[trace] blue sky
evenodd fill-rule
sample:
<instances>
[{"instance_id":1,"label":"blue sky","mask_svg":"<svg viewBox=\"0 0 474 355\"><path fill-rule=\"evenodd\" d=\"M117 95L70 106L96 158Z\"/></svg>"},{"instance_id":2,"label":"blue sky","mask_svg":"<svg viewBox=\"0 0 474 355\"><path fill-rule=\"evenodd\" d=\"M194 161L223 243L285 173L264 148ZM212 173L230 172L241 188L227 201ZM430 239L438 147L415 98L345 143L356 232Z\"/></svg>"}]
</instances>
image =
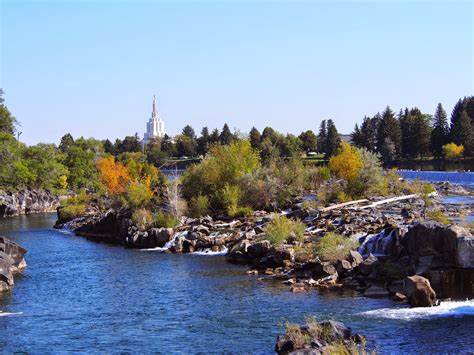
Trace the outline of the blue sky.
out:
<instances>
[{"instance_id":1,"label":"blue sky","mask_svg":"<svg viewBox=\"0 0 474 355\"><path fill-rule=\"evenodd\" d=\"M191 124L198 133L205 126L221 128L224 123L245 132L254 125L261 130L268 125L280 131L298 134L305 129L317 130L321 119L333 118L340 132L347 133L366 115L371 115L389 105L394 109L416 106L430 114L441 101L449 113L459 97L473 94L473 3L469 1L137 1L42 1L0 0L1 27L0 87L4 88L7 105L22 124L22 139L31 145L41 141L57 143L62 135L69 132L75 137L81 136L113 139L138 132L142 137L151 109L152 97L156 93L160 111L169 134L178 134L185 124Z\"/></svg>"}]
</instances>

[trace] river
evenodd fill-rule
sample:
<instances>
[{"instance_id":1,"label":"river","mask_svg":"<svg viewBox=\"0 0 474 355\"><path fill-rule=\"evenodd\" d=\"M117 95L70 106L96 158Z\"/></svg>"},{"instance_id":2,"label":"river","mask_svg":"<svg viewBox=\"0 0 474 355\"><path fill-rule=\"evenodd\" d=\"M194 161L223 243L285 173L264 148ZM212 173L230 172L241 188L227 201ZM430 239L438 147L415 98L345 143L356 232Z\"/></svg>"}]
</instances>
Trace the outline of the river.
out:
<instances>
[{"instance_id":1,"label":"river","mask_svg":"<svg viewBox=\"0 0 474 355\"><path fill-rule=\"evenodd\" d=\"M370 346L382 353L466 353L474 350L474 301L448 302L439 307L415 310L397 304L388 299L374 299L316 291L299 294L290 293L288 286L259 281L257 276L247 276L245 267L229 264L222 256L174 255L129 249L92 242L67 232L52 229L55 214L40 214L0 220L0 232L28 249L26 256L28 267L22 276L16 276L16 284L12 292L0 299L0 329L2 333L0 348L1 352L28 352L37 353L66 351L95 352L157 352L170 353L223 352L271 354L277 335L283 331L282 325L286 320L302 323L306 316L337 319L352 327L353 331L367 335Z\"/></svg>"}]
</instances>

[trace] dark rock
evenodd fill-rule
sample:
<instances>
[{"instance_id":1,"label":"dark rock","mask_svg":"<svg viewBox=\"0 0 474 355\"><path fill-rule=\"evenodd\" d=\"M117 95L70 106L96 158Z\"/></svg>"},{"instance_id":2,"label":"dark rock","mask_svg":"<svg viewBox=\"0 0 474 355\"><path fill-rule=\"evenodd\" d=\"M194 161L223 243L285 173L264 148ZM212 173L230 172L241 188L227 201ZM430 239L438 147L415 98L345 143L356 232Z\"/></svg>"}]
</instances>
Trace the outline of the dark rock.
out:
<instances>
[{"instance_id":1,"label":"dark rock","mask_svg":"<svg viewBox=\"0 0 474 355\"><path fill-rule=\"evenodd\" d=\"M474 268L474 237L466 230L459 226L445 226L435 222L428 221L419 223L409 229L402 239L405 254L413 257L418 267L421 257L432 257L432 259L421 259L426 269L432 269L442 267ZM434 263L431 266L430 262Z\"/></svg>"},{"instance_id":2,"label":"dark rock","mask_svg":"<svg viewBox=\"0 0 474 355\"><path fill-rule=\"evenodd\" d=\"M392 296L392 300L396 301L397 302L406 302L407 298L404 294L398 292L396 293Z\"/></svg>"},{"instance_id":3,"label":"dark rock","mask_svg":"<svg viewBox=\"0 0 474 355\"><path fill-rule=\"evenodd\" d=\"M379 263L380 263L377 257L372 254L368 254L370 255L359 265L359 269L361 274L366 276L370 274Z\"/></svg>"},{"instance_id":4,"label":"dark rock","mask_svg":"<svg viewBox=\"0 0 474 355\"><path fill-rule=\"evenodd\" d=\"M55 212L60 204L59 198L48 190L23 189L16 192L10 192L0 191L0 217L8 217L26 214L46 212Z\"/></svg>"},{"instance_id":5,"label":"dark rock","mask_svg":"<svg viewBox=\"0 0 474 355\"><path fill-rule=\"evenodd\" d=\"M355 267L362 263L363 262L363 258L361 254L358 251L352 250L350 251L350 255L348 259L352 264L353 267Z\"/></svg>"},{"instance_id":6,"label":"dark rock","mask_svg":"<svg viewBox=\"0 0 474 355\"><path fill-rule=\"evenodd\" d=\"M258 259L263 257L267 255L271 249L270 241L264 240L254 243L247 247L247 253L249 258L252 259Z\"/></svg>"},{"instance_id":7,"label":"dark rock","mask_svg":"<svg viewBox=\"0 0 474 355\"><path fill-rule=\"evenodd\" d=\"M149 232L150 236L152 237L153 243L153 247L163 247L167 242L171 240L173 233L174 232L172 228L152 228Z\"/></svg>"},{"instance_id":8,"label":"dark rock","mask_svg":"<svg viewBox=\"0 0 474 355\"><path fill-rule=\"evenodd\" d=\"M416 276L411 276L404 279L404 284L403 293L406 295L408 303L413 307L430 307L436 305L436 293L431 287L429 280L419 275L414 275Z\"/></svg>"}]
</instances>

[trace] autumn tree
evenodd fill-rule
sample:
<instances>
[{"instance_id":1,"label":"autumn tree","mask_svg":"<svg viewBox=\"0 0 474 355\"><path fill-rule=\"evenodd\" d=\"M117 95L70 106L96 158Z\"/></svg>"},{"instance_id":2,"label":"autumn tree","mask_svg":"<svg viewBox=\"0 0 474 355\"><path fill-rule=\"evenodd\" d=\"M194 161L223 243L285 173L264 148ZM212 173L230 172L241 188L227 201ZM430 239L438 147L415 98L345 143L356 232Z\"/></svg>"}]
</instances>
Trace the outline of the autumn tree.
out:
<instances>
[{"instance_id":1,"label":"autumn tree","mask_svg":"<svg viewBox=\"0 0 474 355\"><path fill-rule=\"evenodd\" d=\"M349 182L353 181L358 178L362 165L363 165L361 155L357 149L353 147L347 142L342 142L340 152L336 155L330 158L329 163L329 167L332 173L333 173L338 177L342 178Z\"/></svg>"},{"instance_id":2,"label":"autumn tree","mask_svg":"<svg viewBox=\"0 0 474 355\"><path fill-rule=\"evenodd\" d=\"M106 156L97 160L97 167L99 171L100 175L100 179L107 189L110 194L115 195L125 192L127 185L130 180L130 176L127 168L120 162L116 162L114 156Z\"/></svg>"}]
</instances>

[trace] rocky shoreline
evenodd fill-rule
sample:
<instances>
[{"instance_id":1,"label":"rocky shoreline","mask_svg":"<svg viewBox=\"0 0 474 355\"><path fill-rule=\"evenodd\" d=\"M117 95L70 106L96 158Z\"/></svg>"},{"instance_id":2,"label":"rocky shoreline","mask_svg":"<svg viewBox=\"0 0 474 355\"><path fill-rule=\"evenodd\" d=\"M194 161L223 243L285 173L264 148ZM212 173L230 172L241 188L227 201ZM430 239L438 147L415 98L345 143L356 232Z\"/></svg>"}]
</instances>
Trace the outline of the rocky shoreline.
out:
<instances>
[{"instance_id":1,"label":"rocky shoreline","mask_svg":"<svg viewBox=\"0 0 474 355\"><path fill-rule=\"evenodd\" d=\"M27 267L24 257L27 251L16 243L0 235L0 295L4 292L9 291L14 285L14 275L23 271Z\"/></svg>"},{"instance_id":2,"label":"rocky shoreline","mask_svg":"<svg viewBox=\"0 0 474 355\"><path fill-rule=\"evenodd\" d=\"M60 198L47 190L24 189L19 191L11 192L0 190L0 218L10 217L27 214L49 212L55 212L60 204Z\"/></svg>"},{"instance_id":3,"label":"rocky shoreline","mask_svg":"<svg viewBox=\"0 0 474 355\"><path fill-rule=\"evenodd\" d=\"M248 217L232 220L214 219L209 216L197 219L183 217L180 225L176 228L151 228L141 231L131 221L129 211L110 210L103 212L91 210L88 215L69 221L58 221L56 228L68 228L76 234L96 241L117 244L132 248L152 249L172 253L190 253L195 252L226 255L227 261L248 265L248 274L258 275L260 279L288 284L292 292L305 292L311 289L327 289L339 292L347 290L369 297L390 297L396 301L407 302L413 306L431 306L436 304L437 298L465 299L474 297L474 239L469 230L457 225L443 225L425 218L426 211L431 208L443 209L443 213L455 217L466 212L464 206L442 205L435 198L431 207L425 206L424 200L417 195L410 198L385 204L380 198L335 208L331 207L321 209L303 208L302 199L296 201L292 209L282 212L285 216L301 220L306 226L303 242L290 234L285 244L273 247L265 237L265 225L272 221L274 215L263 211L258 211ZM335 232L359 242L360 246L344 259L329 261L320 260L317 256L307 256L304 251L322 239L329 232ZM438 184L438 192L464 194L464 190L454 185Z\"/></svg>"}]
</instances>

